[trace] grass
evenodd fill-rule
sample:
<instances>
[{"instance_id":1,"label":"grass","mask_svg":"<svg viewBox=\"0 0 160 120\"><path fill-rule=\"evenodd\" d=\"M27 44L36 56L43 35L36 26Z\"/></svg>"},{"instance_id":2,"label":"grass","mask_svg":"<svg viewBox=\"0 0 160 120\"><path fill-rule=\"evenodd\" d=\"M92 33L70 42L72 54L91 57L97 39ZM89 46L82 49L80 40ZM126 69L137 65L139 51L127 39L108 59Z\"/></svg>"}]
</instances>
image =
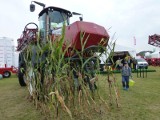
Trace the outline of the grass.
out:
<instances>
[{"instance_id":1,"label":"grass","mask_svg":"<svg viewBox=\"0 0 160 120\"><path fill-rule=\"evenodd\" d=\"M142 77L138 79L136 73L133 73L133 78L135 82L136 82L134 86L130 87L129 91L126 91L122 90L121 81L121 76L118 72L115 76L117 80L117 84L119 89L120 97L119 102L121 106L119 107L121 108L116 108L116 104L112 104L111 111L104 111L101 115L97 114L96 113L94 119L97 120L107 120L105 119L114 120L159 120L160 116L160 102L159 104L160 96L159 94L160 90L160 68L158 67L150 68L156 70L156 72L149 72L146 79ZM1 79L0 82L0 119L3 120L43 120L45 119L44 115L41 114L40 110L36 110L36 108L33 103L29 101L27 88L20 87L16 76L12 75L12 77L7 79ZM99 76L99 82L98 82L101 87L98 89L101 91L104 96L106 99L109 94L108 92L103 93L103 89L101 88L108 89L107 83L105 80L106 76L107 75L103 74Z\"/></svg>"},{"instance_id":2,"label":"grass","mask_svg":"<svg viewBox=\"0 0 160 120\"><path fill-rule=\"evenodd\" d=\"M21 88L19 84L16 76L14 75L12 75L12 78L5 79L1 79L0 82L0 119L3 120L43 120L44 118L40 113L40 111L37 111L35 107L27 98L28 93L27 88Z\"/></svg>"}]
</instances>

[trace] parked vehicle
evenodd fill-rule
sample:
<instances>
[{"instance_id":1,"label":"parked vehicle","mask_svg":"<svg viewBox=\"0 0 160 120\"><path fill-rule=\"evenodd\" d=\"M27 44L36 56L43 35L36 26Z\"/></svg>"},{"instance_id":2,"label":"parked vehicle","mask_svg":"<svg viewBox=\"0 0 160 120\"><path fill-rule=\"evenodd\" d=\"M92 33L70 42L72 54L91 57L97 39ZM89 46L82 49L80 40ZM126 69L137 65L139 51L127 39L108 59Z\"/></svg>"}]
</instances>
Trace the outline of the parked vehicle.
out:
<instances>
[{"instance_id":1,"label":"parked vehicle","mask_svg":"<svg viewBox=\"0 0 160 120\"><path fill-rule=\"evenodd\" d=\"M139 69L143 68L148 69L149 64L148 63L145 59L141 58L138 58L136 59L137 63L137 69Z\"/></svg>"},{"instance_id":2,"label":"parked vehicle","mask_svg":"<svg viewBox=\"0 0 160 120\"><path fill-rule=\"evenodd\" d=\"M11 75L11 73L17 73L17 68L16 68L12 66L13 67L8 67L0 68L0 73L3 77L4 78L9 78Z\"/></svg>"}]
</instances>

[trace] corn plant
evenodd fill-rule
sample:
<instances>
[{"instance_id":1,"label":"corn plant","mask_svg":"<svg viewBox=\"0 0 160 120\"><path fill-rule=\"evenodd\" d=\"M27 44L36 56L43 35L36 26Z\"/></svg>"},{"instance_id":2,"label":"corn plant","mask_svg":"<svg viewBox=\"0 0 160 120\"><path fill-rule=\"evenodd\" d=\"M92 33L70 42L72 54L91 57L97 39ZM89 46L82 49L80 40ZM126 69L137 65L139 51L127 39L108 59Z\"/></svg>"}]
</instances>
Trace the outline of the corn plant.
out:
<instances>
[{"instance_id":1,"label":"corn plant","mask_svg":"<svg viewBox=\"0 0 160 120\"><path fill-rule=\"evenodd\" d=\"M102 111L101 107L106 110L110 109L108 104L99 91L99 86L95 83L98 81L99 71L99 56L95 56L95 51L92 49L86 50L85 47L89 35L84 39L85 34L83 31L80 35L81 47L82 45L81 51L77 50L73 48L74 53L76 54L77 58L70 57L66 58L65 56L69 48L67 44L64 40L65 28L63 28L63 34L59 37L53 41L49 37L45 44L38 39L36 44L31 44L27 47L26 52L24 58L27 68L25 74L28 82L28 86L30 93L37 108L41 108L43 112L47 116L57 119L61 119L62 116L68 115L72 119L76 118L83 119L93 119L92 112L95 111L100 114ZM106 79L108 82L110 91L109 95L112 100L112 92L111 84L109 76L112 76L113 78L114 91L116 95L117 106L119 106L118 99L118 94L116 86L116 82L113 74L111 74L111 70L107 69L108 73L108 77ZM112 48L111 54L107 53L106 48L98 44L98 52L104 51L108 54L110 59L112 56L113 50ZM84 58L85 54L89 54L90 55ZM63 47L65 42L65 48ZM31 59L34 57L34 60Z\"/></svg>"}]
</instances>

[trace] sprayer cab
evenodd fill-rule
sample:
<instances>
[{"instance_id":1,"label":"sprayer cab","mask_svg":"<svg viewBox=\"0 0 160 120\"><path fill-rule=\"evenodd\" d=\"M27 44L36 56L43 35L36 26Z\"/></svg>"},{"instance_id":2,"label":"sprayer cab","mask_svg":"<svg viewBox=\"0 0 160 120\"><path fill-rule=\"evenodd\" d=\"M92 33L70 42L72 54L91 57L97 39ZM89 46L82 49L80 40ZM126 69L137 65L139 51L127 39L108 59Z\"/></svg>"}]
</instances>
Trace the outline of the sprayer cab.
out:
<instances>
[{"instance_id":1,"label":"sprayer cab","mask_svg":"<svg viewBox=\"0 0 160 120\"><path fill-rule=\"evenodd\" d=\"M55 33L60 35L61 33L61 27L62 29L63 25L68 26L70 24L69 21L70 17L72 17L72 13L69 11L61 8L55 7L48 7L44 9L39 13L39 27L41 38L45 38L47 35L51 35L53 32L57 32Z\"/></svg>"}]
</instances>

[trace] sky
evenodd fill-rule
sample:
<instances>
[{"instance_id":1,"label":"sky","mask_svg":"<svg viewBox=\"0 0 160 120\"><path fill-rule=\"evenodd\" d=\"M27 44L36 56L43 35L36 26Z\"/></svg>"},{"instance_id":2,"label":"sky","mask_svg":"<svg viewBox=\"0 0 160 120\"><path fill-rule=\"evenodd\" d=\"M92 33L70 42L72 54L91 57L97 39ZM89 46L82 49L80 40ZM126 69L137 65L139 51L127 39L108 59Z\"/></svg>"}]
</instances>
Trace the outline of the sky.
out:
<instances>
[{"instance_id":1,"label":"sky","mask_svg":"<svg viewBox=\"0 0 160 120\"><path fill-rule=\"evenodd\" d=\"M136 52L144 51L145 50L149 50L153 51L155 49L160 49L155 47L148 44L148 36L155 34L160 34L160 0L40 0L38 1L44 3L48 6L54 6L64 8L72 12L77 12L83 14L83 20L88 22L92 22L100 25L104 27L108 32L110 36L110 40L116 41L116 43L122 45L134 48L136 49ZM31 0L0 0L0 37L6 37L13 38L16 44L17 39L19 38L26 24L30 22L34 22L38 24L38 14L43 8L37 5L34 13L30 12L29 7ZM77 18L73 18L70 22L74 22ZM136 40L136 45L134 45L134 36Z\"/></svg>"}]
</instances>

